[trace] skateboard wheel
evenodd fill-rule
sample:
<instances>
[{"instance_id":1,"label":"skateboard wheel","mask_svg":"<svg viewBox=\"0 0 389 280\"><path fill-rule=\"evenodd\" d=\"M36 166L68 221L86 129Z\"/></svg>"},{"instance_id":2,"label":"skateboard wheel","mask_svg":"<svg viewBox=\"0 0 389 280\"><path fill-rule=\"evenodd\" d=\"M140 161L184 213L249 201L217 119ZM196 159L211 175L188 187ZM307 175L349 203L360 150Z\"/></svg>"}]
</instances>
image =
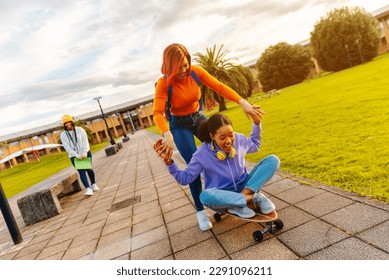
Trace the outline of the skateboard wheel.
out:
<instances>
[{"instance_id":1,"label":"skateboard wheel","mask_svg":"<svg viewBox=\"0 0 389 280\"><path fill-rule=\"evenodd\" d=\"M218 213L214 213L214 215L213 216L216 222L220 222L221 220L221 215Z\"/></svg>"},{"instance_id":2,"label":"skateboard wheel","mask_svg":"<svg viewBox=\"0 0 389 280\"><path fill-rule=\"evenodd\" d=\"M263 235L261 231L257 230L258 231L253 232L253 237L255 241L259 242L263 239Z\"/></svg>"},{"instance_id":3,"label":"skateboard wheel","mask_svg":"<svg viewBox=\"0 0 389 280\"><path fill-rule=\"evenodd\" d=\"M278 230L282 229L284 225L282 221L280 220L275 220L274 223L276 229Z\"/></svg>"}]
</instances>

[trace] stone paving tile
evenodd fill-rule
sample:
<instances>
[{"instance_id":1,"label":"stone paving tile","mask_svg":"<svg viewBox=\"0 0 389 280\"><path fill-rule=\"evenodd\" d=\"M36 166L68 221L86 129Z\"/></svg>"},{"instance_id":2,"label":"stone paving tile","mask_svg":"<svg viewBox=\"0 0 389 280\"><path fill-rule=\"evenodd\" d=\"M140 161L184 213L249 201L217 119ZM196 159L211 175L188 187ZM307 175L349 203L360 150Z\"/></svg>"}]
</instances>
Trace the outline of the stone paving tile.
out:
<instances>
[{"instance_id":1,"label":"stone paving tile","mask_svg":"<svg viewBox=\"0 0 389 280\"><path fill-rule=\"evenodd\" d=\"M365 240L367 243L372 244L384 250L388 253L389 253L389 221L387 221L383 223L365 231L357 235L362 239Z\"/></svg>"},{"instance_id":2,"label":"stone paving tile","mask_svg":"<svg viewBox=\"0 0 389 280\"><path fill-rule=\"evenodd\" d=\"M159 208L160 206L159 201L157 200L153 200L155 201L145 202L147 203L141 202L134 204L133 209L133 214L135 215L140 214L143 212L149 211L150 209Z\"/></svg>"},{"instance_id":3,"label":"stone paving tile","mask_svg":"<svg viewBox=\"0 0 389 280\"><path fill-rule=\"evenodd\" d=\"M220 242L228 254L232 254L243 249L256 244L256 242L253 237L253 232L262 229L257 223L247 223L247 224L217 236L217 238ZM266 234L263 238L268 238L272 236L270 234Z\"/></svg>"},{"instance_id":4,"label":"stone paving tile","mask_svg":"<svg viewBox=\"0 0 389 280\"><path fill-rule=\"evenodd\" d=\"M157 228L141 234L136 236L132 238L132 243L131 247L133 251L134 251L142 247L149 245L162 239L167 238L167 231L165 226L162 226Z\"/></svg>"},{"instance_id":5,"label":"stone paving tile","mask_svg":"<svg viewBox=\"0 0 389 280\"><path fill-rule=\"evenodd\" d=\"M289 179L282 179L282 180L274 182L274 183L267 185L266 185L260 189L272 195L276 195L279 193L284 192L298 186L300 186L300 183Z\"/></svg>"},{"instance_id":6,"label":"stone paving tile","mask_svg":"<svg viewBox=\"0 0 389 280\"><path fill-rule=\"evenodd\" d=\"M133 226L132 236L136 236L137 235L145 232L150 230L161 226L164 225L164 221L162 215L157 215L159 216L156 216L143 222L141 222Z\"/></svg>"},{"instance_id":7,"label":"stone paving tile","mask_svg":"<svg viewBox=\"0 0 389 280\"><path fill-rule=\"evenodd\" d=\"M275 238L270 238L259 243L253 246L247 248L231 255L232 260L296 260L300 258L296 255Z\"/></svg>"},{"instance_id":8,"label":"stone paving tile","mask_svg":"<svg viewBox=\"0 0 389 280\"><path fill-rule=\"evenodd\" d=\"M133 213L132 207L126 207L128 208L118 210L113 212L110 212L108 215L105 225L109 225L109 224L117 222L122 220L127 219L132 217L132 211Z\"/></svg>"},{"instance_id":9,"label":"stone paving tile","mask_svg":"<svg viewBox=\"0 0 389 280\"><path fill-rule=\"evenodd\" d=\"M17 260L35 260L35 259L38 255L40 252L41 251L36 251L27 255L20 256L20 257L16 256L12 259Z\"/></svg>"},{"instance_id":10,"label":"stone paving tile","mask_svg":"<svg viewBox=\"0 0 389 280\"><path fill-rule=\"evenodd\" d=\"M169 212L163 214L166 223L169 223L173 221L189 215L195 213L197 213L192 205L185 205L185 206L175 209ZM197 218L196 219L197 221Z\"/></svg>"},{"instance_id":11,"label":"stone paving tile","mask_svg":"<svg viewBox=\"0 0 389 280\"><path fill-rule=\"evenodd\" d=\"M389 254L379 250L353 237L344 240L320 251L306 257L307 259L314 260L389 260Z\"/></svg>"},{"instance_id":12,"label":"stone paving tile","mask_svg":"<svg viewBox=\"0 0 389 280\"><path fill-rule=\"evenodd\" d=\"M173 249L173 252L177 252L187 248L191 246L207 239L212 238L213 235L208 231L206 231L202 232L199 228L200 227L196 226L171 236L170 237L171 244Z\"/></svg>"},{"instance_id":13,"label":"stone paving tile","mask_svg":"<svg viewBox=\"0 0 389 280\"><path fill-rule=\"evenodd\" d=\"M101 220L87 225L84 225L78 229L78 234L81 235L85 233L87 233L99 228L102 228L104 226L105 222L105 220Z\"/></svg>"},{"instance_id":14,"label":"stone paving tile","mask_svg":"<svg viewBox=\"0 0 389 280\"><path fill-rule=\"evenodd\" d=\"M332 213L326 215L321 218L326 221L347 231L353 233L357 233L362 231L368 228L376 225L386 220L388 220L389 216L389 212L370 206L359 203L355 203Z\"/></svg>"},{"instance_id":15,"label":"stone paving tile","mask_svg":"<svg viewBox=\"0 0 389 280\"><path fill-rule=\"evenodd\" d=\"M92 212L90 212L89 216L86 218L82 224L83 226L87 226L87 225L95 223L95 222L104 221L106 220L109 213L107 209L104 209L104 212L100 213Z\"/></svg>"},{"instance_id":16,"label":"stone paving tile","mask_svg":"<svg viewBox=\"0 0 389 280\"><path fill-rule=\"evenodd\" d=\"M57 253L53 255L51 255L42 259L39 260L61 260L66 251L62 251L62 252Z\"/></svg>"},{"instance_id":17,"label":"stone paving tile","mask_svg":"<svg viewBox=\"0 0 389 280\"><path fill-rule=\"evenodd\" d=\"M277 194L277 197L287 202L288 203L293 204L307 199L323 193L326 192L323 190L318 188L314 188L303 184L291 189Z\"/></svg>"},{"instance_id":18,"label":"stone paving tile","mask_svg":"<svg viewBox=\"0 0 389 280\"><path fill-rule=\"evenodd\" d=\"M39 259L45 259L51 256L65 251L69 246L71 242L71 240L68 240L50 247L47 247L41 251L39 255L36 257Z\"/></svg>"},{"instance_id":19,"label":"stone paving tile","mask_svg":"<svg viewBox=\"0 0 389 280\"><path fill-rule=\"evenodd\" d=\"M174 193L168 196L163 197L159 199L161 205L168 203L186 196L185 192L181 190L179 191Z\"/></svg>"},{"instance_id":20,"label":"stone paving tile","mask_svg":"<svg viewBox=\"0 0 389 280\"><path fill-rule=\"evenodd\" d=\"M131 238L129 238L115 243L111 243L111 244L107 246L97 250L94 254L93 259L96 260L108 260L113 259L122 255L130 252L131 244Z\"/></svg>"},{"instance_id":21,"label":"stone paving tile","mask_svg":"<svg viewBox=\"0 0 389 280\"><path fill-rule=\"evenodd\" d=\"M173 235L177 233L181 232L187 229L198 225L196 214L192 214L187 216L171 222L166 224L169 235Z\"/></svg>"},{"instance_id":22,"label":"stone paving tile","mask_svg":"<svg viewBox=\"0 0 389 280\"><path fill-rule=\"evenodd\" d=\"M350 199L328 192L324 193L320 194L304 201L297 203L296 206L308 212L317 217L320 217L324 215L337 210L353 203L355 203Z\"/></svg>"},{"instance_id":23,"label":"stone paving tile","mask_svg":"<svg viewBox=\"0 0 389 280\"><path fill-rule=\"evenodd\" d=\"M51 239L47 245L48 246L52 246L59 243L72 239L76 236L77 233L78 232L73 229L74 230L61 234L56 233L56 235Z\"/></svg>"},{"instance_id":24,"label":"stone paving tile","mask_svg":"<svg viewBox=\"0 0 389 280\"><path fill-rule=\"evenodd\" d=\"M41 234L37 234L29 243L29 245L33 245L34 244L39 243L46 240L48 241L55 235L55 231L51 231L47 233L44 233L43 230Z\"/></svg>"},{"instance_id":25,"label":"stone paving tile","mask_svg":"<svg viewBox=\"0 0 389 280\"><path fill-rule=\"evenodd\" d=\"M162 259L172 254L171 246L169 240L170 239L164 239L157 242L151 244L147 246L141 248L130 253L130 259L133 260L157 260Z\"/></svg>"},{"instance_id":26,"label":"stone paving tile","mask_svg":"<svg viewBox=\"0 0 389 280\"><path fill-rule=\"evenodd\" d=\"M215 239L213 238L212 238L197 244L191 247L181 251L175 254L175 259L182 260L215 260L220 259L226 257L226 254Z\"/></svg>"},{"instance_id":27,"label":"stone paving tile","mask_svg":"<svg viewBox=\"0 0 389 280\"><path fill-rule=\"evenodd\" d=\"M278 234L278 239L299 255L303 257L311 253L321 249L350 236L346 234L346 233L322 221L315 219L307 223L279 235Z\"/></svg>"},{"instance_id":28,"label":"stone paving tile","mask_svg":"<svg viewBox=\"0 0 389 280\"><path fill-rule=\"evenodd\" d=\"M85 219L86 215L84 216L78 216L71 218L70 217L64 222L62 226L64 227L74 225L80 223Z\"/></svg>"},{"instance_id":29,"label":"stone paving tile","mask_svg":"<svg viewBox=\"0 0 389 280\"><path fill-rule=\"evenodd\" d=\"M170 196L178 192L183 192L182 188L177 186L172 188L171 188L167 190L162 191L158 191L158 194L160 199L167 196Z\"/></svg>"},{"instance_id":30,"label":"stone paving tile","mask_svg":"<svg viewBox=\"0 0 389 280\"><path fill-rule=\"evenodd\" d=\"M18 252L19 251L16 251L12 252L0 255L0 260L11 260L15 257ZM39 251L38 253L40 253Z\"/></svg>"},{"instance_id":31,"label":"stone paving tile","mask_svg":"<svg viewBox=\"0 0 389 280\"><path fill-rule=\"evenodd\" d=\"M92 231L82 235L77 235L72 241L69 247L70 248L82 245L83 244L88 241L100 238L102 230L103 229L99 228Z\"/></svg>"},{"instance_id":32,"label":"stone paving tile","mask_svg":"<svg viewBox=\"0 0 389 280\"><path fill-rule=\"evenodd\" d=\"M127 227L131 227L132 221L131 217L130 217L110 224L103 227L102 235L105 235L119 230Z\"/></svg>"},{"instance_id":33,"label":"stone paving tile","mask_svg":"<svg viewBox=\"0 0 389 280\"><path fill-rule=\"evenodd\" d=\"M293 206L291 206L278 211L277 210L278 216L278 218L283 221L284 227L277 233L285 232L285 231L305 223L309 221L314 219L315 217Z\"/></svg>"},{"instance_id":34,"label":"stone paving tile","mask_svg":"<svg viewBox=\"0 0 389 280\"><path fill-rule=\"evenodd\" d=\"M152 208L147 211L145 211L139 214L135 214L133 217L133 225L135 225L138 223L143 222L147 220L155 217L156 216L161 215L161 211L160 207L154 207L156 208Z\"/></svg>"},{"instance_id":35,"label":"stone paving tile","mask_svg":"<svg viewBox=\"0 0 389 280\"><path fill-rule=\"evenodd\" d=\"M189 198L185 196L185 197L180 198L171 202L166 203L162 205L161 206L162 212L165 213L178 208L182 207L182 206L190 204Z\"/></svg>"},{"instance_id":36,"label":"stone paving tile","mask_svg":"<svg viewBox=\"0 0 389 280\"><path fill-rule=\"evenodd\" d=\"M132 228L128 227L106 235L105 236L101 236L98 243L98 249L100 249L106 247L115 242L126 240L131 237L131 229Z\"/></svg>"},{"instance_id":37,"label":"stone paving tile","mask_svg":"<svg viewBox=\"0 0 389 280\"><path fill-rule=\"evenodd\" d=\"M146 195L141 196L141 199L142 203L146 203L151 201L158 200L158 196L157 193L153 193L155 194L148 195L144 196ZM140 194L136 193L135 192L135 196L137 196Z\"/></svg>"},{"instance_id":38,"label":"stone paving tile","mask_svg":"<svg viewBox=\"0 0 389 280\"><path fill-rule=\"evenodd\" d=\"M47 246L48 240L45 240L39 243L36 243L32 245L29 246L29 244L18 252L18 253L15 257L19 259L20 258L26 255L28 255L36 252L40 253L41 250ZM36 258L36 255L35 256Z\"/></svg>"},{"instance_id":39,"label":"stone paving tile","mask_svg":"<svg viewBox=\"0 0 389 280\"><path fill-rule=\"evenodd\" d=\"M129 260L129 253L127 253L123 255L115 258L112 260Z\"/></svg>"},{"instance_id":40,"label":"stone paving tile","mask_svg":"<svg viewBox=\"0 0 389 280\"><path fill-rule=\"evenodd\" d=\"M158 193L159 193L174 189L176 190L178 189L182 190L182 187L179 185L177 185L176 181L173 180L171 183L169 179L173 177L171 175L167 173L168 175L169 176L162 179L156 179L154 180L155 182ZM157 181L161 181L160 183Z\"/></svg>"},{"instance_id":41,"label":"stone paving tile","mask_svg":"<svg viewBox=\"0 0 389 280\"><path fill-rule=\"evenodd\" d=\"M135 191L135 195L137 196L141 196L142 200L144 198L147 198L149 196L156 195L157 193L157 192L152 182L151 185L151 186L146 188L142 188L139 190Z\"/></svg>"},{"instance_id":42,"label":"stone paving tile","mask_svg":"<svg viewBox=\"0 0 389 280\"><path fill-rule=\"evenodd\" d=\"M65 253L62 259L67 260L73 260L78 259L87 255L91 253L95 252L98 240L97 238L92 240L91 240L84 243L77 246L70 247Z\"/></svg>"}]
</instances>

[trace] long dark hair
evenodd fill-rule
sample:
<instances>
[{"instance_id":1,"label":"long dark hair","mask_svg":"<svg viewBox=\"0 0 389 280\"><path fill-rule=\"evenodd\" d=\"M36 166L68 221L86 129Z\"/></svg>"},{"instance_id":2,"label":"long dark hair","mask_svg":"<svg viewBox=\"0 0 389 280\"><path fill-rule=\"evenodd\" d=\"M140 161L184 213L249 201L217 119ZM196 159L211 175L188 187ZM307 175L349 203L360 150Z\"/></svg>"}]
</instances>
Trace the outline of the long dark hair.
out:
<instances>
[{"instance_id":1,"label":"long dark hair","mask_svg":"<svg viewBox=\"0 0 389 280\"><path fill-rule=\"evenodd\" d=\"M232 123L230 119L226 116L222 114L218 113L214 115L213 115L208 119L202 122L199 127L199 139L203 142L211 143L212 141L210 134L215 134L217 130L221 127L225 125L231 125L232 127Z\"/></svg>"}]
</instances>

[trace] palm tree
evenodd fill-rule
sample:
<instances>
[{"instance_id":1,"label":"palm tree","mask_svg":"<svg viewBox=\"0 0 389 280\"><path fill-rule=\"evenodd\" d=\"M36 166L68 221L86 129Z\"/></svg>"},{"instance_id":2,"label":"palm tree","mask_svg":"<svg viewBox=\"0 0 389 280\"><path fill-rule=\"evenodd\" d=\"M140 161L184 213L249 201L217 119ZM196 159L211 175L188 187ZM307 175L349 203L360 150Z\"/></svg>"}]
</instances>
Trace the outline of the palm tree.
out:
<instances>
[{"instance_id":1,"label":"palm tree","mask_svg":"<svg viewBox=\"0 0 389 280\"><path fill-rule=\"evenodd\" d=\"M213 76L221 82L227 85L239 93L244 97L247 95L248 89L248 85L247 81L245 77L239 69L231 62L236 58L225 58L229 51L222 51L223 45L216 49L216 44L211 48L206 48L206 55L202 54L198 52L193 56L195 56L194 60L197 64L201 66ZM211 99L215 99L219 104L219 112L223 111L227 109L224 98L212 90L206 87L202 86L202 91L203 103L206 103L206 100Z\"/></svg>"}]
</instances>

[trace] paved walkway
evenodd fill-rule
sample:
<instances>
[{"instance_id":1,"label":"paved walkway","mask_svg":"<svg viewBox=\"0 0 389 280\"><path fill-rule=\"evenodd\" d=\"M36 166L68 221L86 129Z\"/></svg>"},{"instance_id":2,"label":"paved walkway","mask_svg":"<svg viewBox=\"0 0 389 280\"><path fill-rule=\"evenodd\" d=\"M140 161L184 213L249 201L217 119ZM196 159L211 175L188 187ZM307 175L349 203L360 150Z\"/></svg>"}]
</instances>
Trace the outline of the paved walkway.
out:
<instances>
[{"instance_id":1,"label":"paved walkway","mask_svg":"<svg viewBox=\"0 0 389 280\"><path fill-rule=\"evenodd\" d=\"M214 225L212 230L203 233L198 229L194 206L188 187L182 188L168 173L164 164L157 157L151 147L157 136L145 131L137 131L116 155L106 157L103 150L94 155L94 163L100 191L90 198L83 197L83 191L61 199L63 212L57 216L30 226L25 226L15 202L21 194L9 200L24 240L21 244L14 245L1 215L0 218L0 259L6 260L17 259L122 259L212 259L263 259L284 260L307 259L389 259L389 205L373 200L361 197L281 172L276 175L263 189L276 205L280 217L284 223L284 228L278 232L266 235L263 241L258 243L253 240L252 232L262 227L258 224L252 223L226 216L219 222L212 220ZM60 173L75 172L71 166ZM184 166L176 152L175 161ZM31 192L43 184L25 191Z\"/></svg>"}]
</instances>

